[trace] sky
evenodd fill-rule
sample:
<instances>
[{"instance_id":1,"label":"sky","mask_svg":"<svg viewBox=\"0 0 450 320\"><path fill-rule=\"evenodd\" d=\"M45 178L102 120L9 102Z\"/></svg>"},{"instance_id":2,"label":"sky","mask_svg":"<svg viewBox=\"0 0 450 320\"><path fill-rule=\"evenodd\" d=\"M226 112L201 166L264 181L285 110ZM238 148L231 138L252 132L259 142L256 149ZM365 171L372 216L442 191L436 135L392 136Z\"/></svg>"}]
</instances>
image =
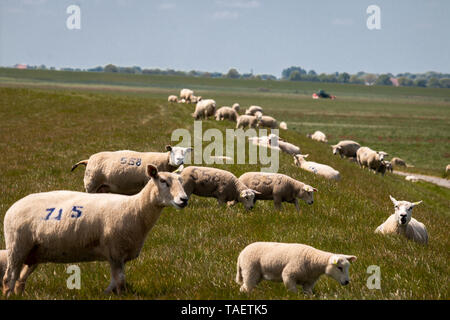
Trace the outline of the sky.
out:
<instances>
[{"instance_id":1,"label":"sky","mask_svg":"<svg viewBox=\"0 0 450 320\"><path fill-rule=\"evenodd\" d=\"M429 71L450 73L450 1L446 0L341 0L184 0L0 0L0 66L12 66L19 63L60 67L89 68L110 63L121 66L137 66L149 68L227 72L231 68L236 68L240 73L271 74L279 77L283 69L292 66L297 66L320 73L344 72L399 73L404 72L419 73ZM366 22L370 15L366 11L370 5L377 5L380 9L381 30L369 30ZM81 11L80 29L67 29L66 22L70 15L66 11L70 5L78 5Z\"/></svg>"}]
</instances>

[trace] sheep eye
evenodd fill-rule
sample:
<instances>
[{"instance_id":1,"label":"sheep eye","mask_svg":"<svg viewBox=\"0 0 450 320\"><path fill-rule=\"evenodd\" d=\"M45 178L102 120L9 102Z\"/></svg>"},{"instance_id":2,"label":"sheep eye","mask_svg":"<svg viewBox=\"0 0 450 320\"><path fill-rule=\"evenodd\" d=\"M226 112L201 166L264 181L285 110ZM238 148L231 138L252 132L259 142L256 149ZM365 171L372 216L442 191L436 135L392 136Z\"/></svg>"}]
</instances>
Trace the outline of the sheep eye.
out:
<instances>
[{"instance_id":1,"label":"sheep eye","mask_svg":"<svg viewBox=\"0 0 450 320\"><path fill-rule=\"evenodd\" d=\"M160 179L160 181L161 183L167 185L165 186L169 187L169 185L167 181L166 180Z\"/></svg>"}]
</instances>

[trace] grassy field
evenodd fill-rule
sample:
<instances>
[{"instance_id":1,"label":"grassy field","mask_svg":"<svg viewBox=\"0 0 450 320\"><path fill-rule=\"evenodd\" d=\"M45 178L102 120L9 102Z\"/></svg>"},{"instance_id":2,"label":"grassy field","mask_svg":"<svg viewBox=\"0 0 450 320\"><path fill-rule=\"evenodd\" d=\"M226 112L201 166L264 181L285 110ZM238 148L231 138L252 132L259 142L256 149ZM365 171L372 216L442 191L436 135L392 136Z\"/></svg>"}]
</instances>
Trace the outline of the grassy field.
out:
<instances>
[{"instance_id":1,"label":"grassy field","mask_svg":"<svg viewBox=\"0 0 450 320\"><path fill-rule=\"evenodd\" d=\"M312 160L328 164L340 171L343 178L339 183L330 182L296 168L290 156L280 155L280 171L319 189L314 206L301 203L302 214L298 216L293 205L284 203L282 213L274 212L272 202L258 202L253 211L247 213L241 205L230 208L218 208L215 200L192 196L188 208L182 211L166 208L147 240L139 258L127 264L128 293L120 298L127 299L450 299L449 274L450 245L447 234L449 227L450 190L423 182L409 183L401 177L388 174L384 177L361 170L354 164L332 155L330 146L308 140L304 134L319 129L328 134L330 144L347 137L405 159L416 166L414 170L441 176L449 159L450 123L450 90L438 89L371 87L259 81L233 81L226 79L214 79L26 71L0 69L0 189L0 219L15 201L30 193L62 189L83 191L83 168L70 172L72 164L102 150L161 150L169 143L172 130L179 128L193 129L193 105L167 104L167 93L177 93L181 87L190 87L204 97L213 97L221 106L239 102L242 107L254 104L263 106L267 113L287 122L290 130L281 133L281 137L300 146L303 153L309 153ZM281 283L263 282L250 295L242 294L234 280L237 255L246 245L255 241L276 241L305 243L327 251L356 255L359 259L350 267L351 285L343 287L330 278L322 277L315 287L316 294L310 297L288 293ZM109 268L107 263L81 263L82 290L66 289L66 265L49 264L40 266L30 278L23 299L107 299L116 297L102 294L109 282ZM372 233L393 211L389 193L398 199L413 201L424 200L423 204L414 209L413 216L426 225L430 236L430 244L425 247L398 237L383 237ZM377 264L381 269L381 290L368 290L366 268ZM245 172L259 170L259 165L214 165L231 171L238 176ZM320 88L339 96L335 101L313 101L309 95ZM203 128L234 128L231 122L204 121ZM0 244L4 247L2 224Z\"/></svg>"}]
</instances>

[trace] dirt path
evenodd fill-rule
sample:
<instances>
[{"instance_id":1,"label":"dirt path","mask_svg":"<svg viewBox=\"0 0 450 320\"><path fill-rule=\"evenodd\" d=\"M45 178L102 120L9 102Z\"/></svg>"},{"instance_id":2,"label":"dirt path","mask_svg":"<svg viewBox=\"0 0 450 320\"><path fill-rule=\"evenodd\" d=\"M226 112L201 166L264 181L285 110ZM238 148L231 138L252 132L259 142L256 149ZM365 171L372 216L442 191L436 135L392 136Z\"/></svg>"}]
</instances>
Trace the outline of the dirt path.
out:
<instances>
[{"instance_id":1,"label":"dirt path","mask_svg":"<svg viewBox=\"0 0 450 320\"><path fill-rule=\"evenodd\" d=\"M431 183L448 188L450 188L450 180L433 176L423 175L422 174L408 173L394 170L393 173L398 175L407 176L411 175L417 177L418 179L426 181Z\"/></svg>"}]
</instances>

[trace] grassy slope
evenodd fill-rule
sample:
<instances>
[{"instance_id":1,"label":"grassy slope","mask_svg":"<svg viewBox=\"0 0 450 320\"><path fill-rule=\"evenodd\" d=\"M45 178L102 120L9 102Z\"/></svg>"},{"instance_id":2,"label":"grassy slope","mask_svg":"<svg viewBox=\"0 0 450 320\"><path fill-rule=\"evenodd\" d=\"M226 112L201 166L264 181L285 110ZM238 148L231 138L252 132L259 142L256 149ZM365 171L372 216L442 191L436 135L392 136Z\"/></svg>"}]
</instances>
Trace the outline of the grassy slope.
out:
<instances>
[{"instance_id":1,"label":"grassy slope","mask_svg":"<svg viewBox=\"0 0 450 320\"><path fill-rule=\"evenodd\" d=\"M280 283L263 282L250 296L240 294L234 279L236 258L241 249L251 242L259 240L306 243L328 251L358 255L358 260L351 268L352 285L343 288L332 280L324 277L317 283L315 298L340 299L449 299L449 243L447 234L449 226L450 191L427 183L410 184L400 177L388 175L383 178L361 170L351 163L332 156L328 146L306 139L303 135L291 130L280 133L282 137L298 145L316 161L330 164L341 172L343 179L338 183L329 182L295 168L290 157L282 154L280 171L318 188L319 192L314 205L301 204L304 213L298 216L293 205L285 204L282 213L274 213L272 202L258 202L253 212L247 212L239 205L231 209L218 208L215 200L193 197L188 208L182 211L167 208L150 234L139 259L128 264L127 274L131 292L123 298L219 299L291 299L308 297L288 293ZM82 190L83 168L70 174L70 168L73 163L101 150L133 149L138 150L161 150L170 140L170 133L178 127L192 128L191 105L169 105L163 94L126 94L96 93L77 90L51 90L0 88L0 146L3 154L0 159L1 217L14 202L29 193L59 189ZM25 297L30 299L109 298L101 293L109 281L109 271L106 263L82 263L82 290L68 290L65 285L67 277L64 265L44 264L30 277ZM414 216L427 226L431 239L428 248L397 237L374 236L373 231L393 210L388 194L400 199L415 201L423 199L424 203L414 210ZM218 104L230 104L237 100L244 106L250 100L263 105L267 97L256 98L248 95L224 93L217 95ZM382 290L368 290L366 268L373 264L381 266ZM244 172L260 169L255 165L218 165L239 175ZM221 128L232 127L232 123L207 121L203 128ZM273 113L280 116L286 114L274 108ZM270 97L268 104L276 103L277 97Z\"/></svg>"}]
</instances>

